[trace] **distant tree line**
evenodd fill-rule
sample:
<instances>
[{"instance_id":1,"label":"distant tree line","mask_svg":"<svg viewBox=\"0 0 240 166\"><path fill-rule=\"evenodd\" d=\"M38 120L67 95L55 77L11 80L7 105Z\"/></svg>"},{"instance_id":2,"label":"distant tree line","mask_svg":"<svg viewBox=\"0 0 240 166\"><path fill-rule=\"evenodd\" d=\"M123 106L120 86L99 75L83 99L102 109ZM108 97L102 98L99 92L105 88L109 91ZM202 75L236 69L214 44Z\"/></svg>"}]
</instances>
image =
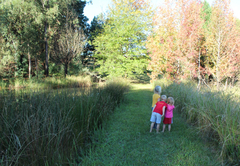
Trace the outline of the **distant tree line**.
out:
<instances>
[{"instance_id":1,"label":"distant tree line","mask_svg":"<svg viewBox=\"0 0 240 166\"><path fill-rule=\"evenodd\" d=\"M157 8L153 8L146 0L112 0L111 4L106 12L99 15L94 18L90 25L87 23L88 19L83 13L84 8L89 1L77 0L24 0L2 0L0 11L1 26L0 33L1 48L0 53L0 78L11 77L18 77L45 76L62 74L65 76L68 74L78 74L82 72L94 73L100 77L135 77L148 73L153 82L160 74L178 80L187 78L198 80L199 84L211 79L215 81L218 87L223 82L234 82L239 79L240 69L239 65L240 57L240 21L234 17L228 0L215 0L211 7L206 1L200 0L165 0L163 5ZM91 62L91 66L87 68L83 69L89 62Z\"/></svg>"}]
</instances>

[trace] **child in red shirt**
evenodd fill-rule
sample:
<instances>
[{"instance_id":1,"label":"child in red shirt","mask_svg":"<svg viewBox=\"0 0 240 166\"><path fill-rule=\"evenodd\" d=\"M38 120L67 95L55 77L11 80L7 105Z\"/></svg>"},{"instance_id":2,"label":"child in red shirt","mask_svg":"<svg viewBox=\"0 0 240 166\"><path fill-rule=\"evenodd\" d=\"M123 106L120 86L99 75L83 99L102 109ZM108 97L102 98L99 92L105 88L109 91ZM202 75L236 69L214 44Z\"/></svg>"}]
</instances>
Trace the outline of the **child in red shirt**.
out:
<instances>
[{"instance_id":1,"label":"child in red shirt","mask_svg":"<svg viewBox=\"0 0 240 166\"><path fill-rule=\"evenodd\" d=\"M158 84L154 89L154 93L152 97L152 109L151 109L153 112L153 108L156 104L157 103L159 98L160 98L161 94L161 88ZM157 128L157 124L155 122L153 129L156 129Z\"/></svg>"},{"instance_id":2,"label":"child in red shirt","mask_svg":"<svg viewBox=\"0 0 240 166\"><path fill-rule=\"evenodd\" d=\"M165 116L163 121L164 125L163 123L163 128L162 132L164 132L165 129L165 125L168 124L168 129L170 133L171 127L171 126L173 115L173 111L175 108L174 103L174 99L172 97L168 97L166 113L165 112Z\"/></svg>"},{"instance_id":3,"label":"child in red shirt","mask_svg":"<svg viewBox=\"0 0 240 166\"><path fill-rule=\"evenodd\" d=\"M167 98L166 95L162 95L160 99L162 101L158 101L154 107L153 106L153 110L150 121L152 122L150 128L150 132L152 132L153 127L156 121L157 125L157 134L159 131L159 129L161 121L161 117L163 117L165 113L165 109L167 108L167 104L166 102Z\"/></svg>"}]
</instances>

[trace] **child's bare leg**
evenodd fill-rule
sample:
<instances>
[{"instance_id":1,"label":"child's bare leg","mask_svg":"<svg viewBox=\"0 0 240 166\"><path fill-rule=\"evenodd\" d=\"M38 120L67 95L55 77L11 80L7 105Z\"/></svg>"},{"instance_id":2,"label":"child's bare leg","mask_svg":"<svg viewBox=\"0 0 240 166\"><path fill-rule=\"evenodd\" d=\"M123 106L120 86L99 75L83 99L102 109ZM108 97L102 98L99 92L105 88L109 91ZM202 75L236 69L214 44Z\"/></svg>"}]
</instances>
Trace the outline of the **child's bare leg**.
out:
<instances>
[{"instance_id":1,"label":"child's bare leg","mask_svg":"<svg viewBox=\"0 0 240 166\"><path fill-rule=\"evenodd\" d=\"M165 124L163 124L163 128L162 132L164 132L165 128Z\"/></svg>"},{"instance_id":2,"label":"child's bare leg","mask_svg":"<svg viewBox=\"0 0 240 166\"><path fill-rule=\"evenodd\" d=\"M159 132L160 124L157 124L157 134Z\"/></svg>"},{"instance_id":3,"label":"child's bare leg","mask_svg":"<svg viewBox=\"0 0 240 166\"><path fill-rule=\"evenodd\" d=\"M169 124L168 127L169 133L171 129L171 124Z\"/></svg>"},{"instance_id":4,"label":"child's bare leg","mask_svg":"<svg viewBox=\"0 0 240 166\"><path fill-rule=\"evenodd\" d=\"M152 132L153 127L155 123L156 122L152 122L150 126L150 132Z\"/></svg>"}]
</instances>

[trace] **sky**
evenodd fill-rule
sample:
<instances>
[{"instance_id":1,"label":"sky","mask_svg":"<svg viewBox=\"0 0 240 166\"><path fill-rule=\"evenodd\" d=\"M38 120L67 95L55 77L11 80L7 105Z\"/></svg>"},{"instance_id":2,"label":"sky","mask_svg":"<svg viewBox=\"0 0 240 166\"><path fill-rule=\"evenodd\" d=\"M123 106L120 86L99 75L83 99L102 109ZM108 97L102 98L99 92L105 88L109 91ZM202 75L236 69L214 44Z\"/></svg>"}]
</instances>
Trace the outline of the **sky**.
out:
<instances>
[{"instance_id":1,"label":"sky","mask_svg":"<svg viewBox=\"0 0 240 166\"><path fill-rule=\"evenodd\" d=\"M84 9L84 15L88 17L89 19L88 23L90 24L93 18L99 14L102 13L106 12L109 4L111 4L111 0L92 0L92 4L88 3ZM234 16L240 19L240 0L231 0L230 6L234 12ZM154 7L164 2L164 0L151 0L151 2ZM213 0L207 0L207 1L211 6L214 1L215 0Z\"/></svg>"}]
</instances>

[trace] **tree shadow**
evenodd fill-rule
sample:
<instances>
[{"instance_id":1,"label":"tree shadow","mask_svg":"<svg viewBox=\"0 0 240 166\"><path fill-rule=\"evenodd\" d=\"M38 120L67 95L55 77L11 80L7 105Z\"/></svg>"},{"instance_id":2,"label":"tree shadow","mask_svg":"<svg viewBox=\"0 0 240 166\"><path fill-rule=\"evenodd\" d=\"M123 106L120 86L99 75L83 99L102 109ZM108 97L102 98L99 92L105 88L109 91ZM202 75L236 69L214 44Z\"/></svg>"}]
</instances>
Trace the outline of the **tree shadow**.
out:
<instances>
[{"instance_id":1,"label":"tree shadow","mask_svg":"<svg viewBox=\"0 0 240 166\"><path fill-rule=\"evenodd\" d=\"M134 75L134 78L132 78L132 83L136 83L149 84L150 82L150 78L147 74L143 73L145 74L138 74Z\"/></svg>"}]
</instances>

